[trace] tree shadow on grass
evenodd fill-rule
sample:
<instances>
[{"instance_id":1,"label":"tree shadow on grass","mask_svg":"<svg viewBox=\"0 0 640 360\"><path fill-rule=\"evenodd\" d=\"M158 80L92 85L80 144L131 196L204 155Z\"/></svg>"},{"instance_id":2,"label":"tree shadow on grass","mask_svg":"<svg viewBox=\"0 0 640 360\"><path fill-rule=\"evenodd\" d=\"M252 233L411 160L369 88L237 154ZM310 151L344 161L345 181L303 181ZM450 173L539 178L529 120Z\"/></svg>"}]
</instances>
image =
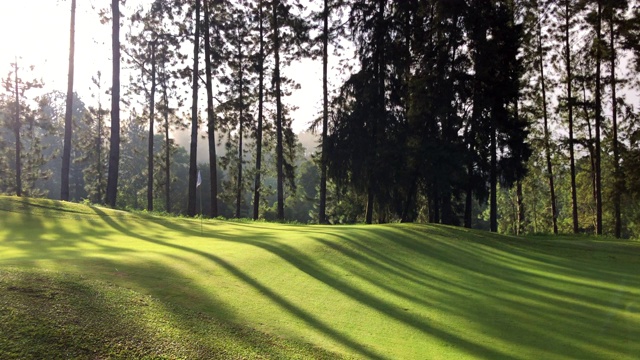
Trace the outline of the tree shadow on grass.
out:
<instances>
[{"instance_id":1,"label":"tree shadow on grass","mask_svg":"<svg viewBox=\"0 0 640 360\"><path fill-rule=\"evenodd\" d=\"M443 329L423 318L415 315L402 308L379 297L355 287L327 268L322 266L312 257L284 243L277 242L272 236L253 237L249 240L245 237L228 236L218 230L214 235L216 239L254 246L274 254L303 272L333 289L367 307L384 314L390 318L406 325L423 334L434 337L462 349L465 353L472 354L477 357L508 359L513 358L497 349L489 348L477 342L467 340L461 335ZM246 275L240 270L217 256L179 245L160 242L156 243L196 254L214 261L232 273L240 280L248 284L268 297L284 309L326 335L359 354L371 358L379 358L380 356L371 352L354 340L349 339L340 334L328 324L316 319L307 311L295 305ZM393 271L394 262L367 262L364 258L355 256L351 252L354 262L365 262L369 266L383 267L399 276L408 276L412 281L421 282L422 286L431 286L426 280L419 280L423 276L428 278L429 274L412 271L408 268L402 267L405 271ZM403 291L386 286L381 282L377 282L376 286L400 293L404 296L414 301L422 301L424 306L438 306L437 303L426 304L423 300L418 299ZM190 233L197 237L199 233L180 225L165 223L164 225L172 229ZM448 284L448 286L441 287L440 291L447 292L455 284ZM142 238L147 241L155 240Z\"/></svg>"},{"instance_id":2,"label":"tree shadow on grass","mask_svg":"<svg viewBox=\"0 0 640 360\"><path fill-rule=\"evenodd\" d=\"M118 245L110 238L111 230L107 229L98 216L71 210L62 211L55 205L48 206L27 198L8 198L3 198L0 213L6 212L0 219L4 235L0 242L0 252L15 249L20 250L19 255L12 258L16 261L42 260L52 258L75 258L82 253L83 247L95 247L101 252L110 255L117 255L131 252L131 250ZM8 221L18 221L18 223L8 223Z\"/></svg>"},{"instance_id":3,"label":"tree shadow on grass","mask_svg":"<svg viewBox=\"0 0 640 360\"><path fill-rule=\"evenodd\" d=\"M97 217L110 227L130 237L175 250L173 261L187 263L189 257L180 257L179 252L192 254L223 268L240 281L259 292L280 308L352 352L368 358L386 358L385 350L373 350L366 339L356 339L338 330L336 325L319 318L311 308L299 305L271 289L242 269L219 256L178 243L170 237L138 234L127 223L149 223L195 237L212 237L221 241L244 244L265 250L341 294L377 312L384 313L390 320L404 324L418 333L435 338L461 349L460 353L477 358L506 359L523 359L536 357L565 358L631 358L640 351L635 339L640 337L640 324L637 316L640 279L623 264L610 269L603 264L573 259L567 254L553 255L502 237L490 236L437 226L393 226L357 229L344 235L338 227L314 227L309 230L296 227L281 227L289 236L300 234L338 255L342 260L328 266L327 259L296 249L294 240L276 239L274 227L230 223L235 229L208 222L203 235L190 219L183 224L152 217L114 219L99 208L93 208ZM453 325L444 327L425 316L400 306L403 301L414 304L419 308L436 310L464 319L464 326L457 328ZM150 264L160 271L153 284L131 277L138 288L148 288L151 294L163 298L162 277L181 279L180 274L159 264ZM203 291L193 291L195 298L186 301L209 303L223 314L227 306ZM124 273L149 273L143 264L117 264ZM356 282L343 278L339 271L356 276ZM393 297L370 291L371 286ZM176 308L170 300L165 306ZM232 319L234 314L227 313L225 317ZM248 236L237 236L244 231Z\"/></svg>"},{"instance_id":4,"label":"tree shadow on grass","mask_svg":"<svg viewBox=\"0 0 640 360\"><path fill-rule=\"evenodd\" d=\"M97 278L142 289L172 315L170 321L185 334L165 341L162 346L178 346L178 352L161 352L152 351L158 344L148 339L141 340L142 348L135 348L136 338L145 338L147 323L115 323L112 327L125 332L95 334L87 343L101 341L101 337L110 341L122 342L124 349L121 353L113 353L113 348L108 346L108 354L96 357L120 356L126 358L138 358L144 356L163 356L207 359L212 358L258 357L289 358L314 358L333 359L341 356L299 342L282 339L243 326L233 325L197 311L198 307L188 306L203 303L224 319L234 319L229 307L192 283L178 271L163 263L142 259L138 261L119 261L120 257L131 258L137 255L135 250L101 244L113 235L114 229L134 239L169 247L178 250L189 250L185 247L168 244L164 241L136 234L126 226L133 218L115 219L100 209L93 207L95 217L112 231L107 231L98 224L94 223L86 226L97 225L98 229L84 228L84 224L74 224L84 236L78 237L76 231L68 231L63 225L69 218L57 219L55 209L41 207L36 214L24 215L22 219L29 218L19 225L7 223L9 231L4 233L0 242L0 248L21 250L21 254L4 261L0 276L7 274L9 264L24 266L46 259L62 262L66 259L74 259L73 263L90 262L80 267L91 266L91 280L95 274L103 274ZM51 294L38 283L27 286L10 285L16 295L27 295L21 297L13 296L10 306L27 307L31 295L35 295L53 309L61 309L74 319L78 326L84 326L92 311L110 316L95 321L121 321L122 317L118 312L125 304L111 304L88 297L74 307L72 303L58 304L63 299L55 294L70 292L64 286L79 286L78 292L85 294L92 289L83 285L69 282L62 285L58 284L52 296L42 298L41 294ZM66 352L62 357L93 357L88 355L82 341L72 343L72 337L77 335L78 328L70 333L61 333L57 330L60 326L54 323L35 327L33 332L17 332L10 346L31 341L39 347L39 358L47 348L63 351L65 346L58 350L54 341L72 346L75 353ZM228 270L236 276L268 294L272 294L276 300L320 328L323 324L270 291L232 265L216 257L201 252L196 253ZM189 262L177 255L166 255L176 262ZM82 248L83 243L94 246L93 255ZM167 338L158 331L153 331L153 337ZM193 341L192 332L200 333L200 338ZM182 298L175 302L176 293ZM45 338L38 331L46 331ZM96 240L93 236L106 238ZM38 323L32 319L28 324ZM24 358L18 354L15 358ZM181 344L186 339L187 343Z\"/></svg>"},{"instance_id":5,"label":"tree shadow on grass","mask_svg":"<svg viewBox=\"0 0 640 360\"><path fill-rule=\"evenodd\" d=\"M289 342L243 327L220 321L204 314L187 312L157 298L94 279L87 279L74 275L28 270L6 269L0 272L0 320L4 324L0 329L0 357L4 359L46 358L50 359L81 358L87 359L118 358L126 359L155 358L218 359L241 358L299 358L335 359L340 356L311 346ZM135 271L136 267L131 265L126 271Z\"/></svg>"},{"instance_id":6,"label":"tree shadow on grass","mask_svg":"<svg viewBox=\"0 0 640 360\"><path fill-rule=\"evenodd\" d=\"M550 257L531 246L522 248L505 238L485 235L480 243L475 243L462 236L460 230L430 226L426 228L403 228L401 237L393 233L400 231L393 228L371 232L364 230L360 236L342 237L331 231L325 235L343 239L341 244L355 245L356 251L321 238L316 240L360 264L365 264L397 277L403 277L413 282L417 287L436 289L441 295L420 300L400 289L395 289L362 271L358 274L360 278L410 301L442 308L467 319L475 327L471 330L496 343L493 348L473 342L473 334L453 333L441 330L403 311L393 304L354 287L335 273L321 266L311 257L286 244L264 239L256 240L234 239L230 240L259 247L277 255L305 273L367 306L383 313L422 332L452 343L477 357L498 358L529 358L541 355L572 358L633 357L640 352L640 346L633 340L640 337L640 324L637 319L640 279L628 264L619 271L606 270L588 260L574 259L566 254ZM380 253L369 239L386 232L385 242L392 238L402 248L422 255L422 261L437 263L455 273L457 281L434 277L430 273L407 267L403 259L392 256L393 252ZM512 348L512 356L499 351L505 345ZM478 297L477 301L459 300L465 295ZM621 255L621 249L615 243L611 250ZM624 245L623 250L637 249Z\"/></svg>"},{"instance_id":7,"label":"tree shadow on grass","mask_svg":"<svg viewBox=\"0 0 640 360\"><path fill-rule=\"evenodd\" d=\"M481 233L460 239L460 230L430 226L427 233L419 227L415 230L403 229L402 233L408 235L406 239L399 239L395 242L406 249L429 255L426 260L451 264L458 268L457 275L465 284L477 284L472 290L481 297L474 307L459 307L460 314L474 322L479 330L500 341L517 345L522 348L524 358L542 354L553 357L582 358L634 358L640 351L640 344L633 339L640 338L640 322L638 316L640 293L640 277L634 265L640 257L637 246L635 257L631 255L629 263L615 265L578 258L571 252L550 256L525 243L524 249L518 247L519 243L503 237ZM614 243L612 247L614 252L619 251ZM612 271L606 267L615 267L618 271Z\"/></svg>"},{"instance_id":8,"label":"tree shadow on grass","mask_svg":"<svg viewBox=\"0 0 640 360\"><path fill-rule=\"evenodd\" d=\"M212 262L226 270L238 279L263 294L280 307L312 327L316 329L330 338L357 353L368 358L375 359L384 359L384 357L378 354L373 352L362 345L356 340L350 338L323 321L315 317L309 312L278 294L255 279L251 277L240 269L227 261L213 254L198 250L179 244L162 241L135 233L114 221L109 216L104 216L104 221L115 229L131 237L158 245L197 255ZM96 208L95 211L100 215L105 215L101 210ZM219 232L215 237L220 238Z\"/></svg>"}]
</instances>

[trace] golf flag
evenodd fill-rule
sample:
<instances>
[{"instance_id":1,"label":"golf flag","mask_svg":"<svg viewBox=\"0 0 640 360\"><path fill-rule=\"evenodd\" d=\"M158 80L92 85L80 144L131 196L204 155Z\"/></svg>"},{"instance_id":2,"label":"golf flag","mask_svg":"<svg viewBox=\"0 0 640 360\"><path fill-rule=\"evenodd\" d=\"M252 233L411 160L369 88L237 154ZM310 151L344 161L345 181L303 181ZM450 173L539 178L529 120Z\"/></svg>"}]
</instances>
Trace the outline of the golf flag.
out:
<instances>
[{"instance_id":1,"label":"golf flag","mask_svg":"<svg viewBox=\"0 0 640 360\"><path fill-rule=\"evenodd\" d=\"M197 179L196 188L200 186L202 182L201 174L200 170L198 170Z\"/></svg>"}]
</instances>

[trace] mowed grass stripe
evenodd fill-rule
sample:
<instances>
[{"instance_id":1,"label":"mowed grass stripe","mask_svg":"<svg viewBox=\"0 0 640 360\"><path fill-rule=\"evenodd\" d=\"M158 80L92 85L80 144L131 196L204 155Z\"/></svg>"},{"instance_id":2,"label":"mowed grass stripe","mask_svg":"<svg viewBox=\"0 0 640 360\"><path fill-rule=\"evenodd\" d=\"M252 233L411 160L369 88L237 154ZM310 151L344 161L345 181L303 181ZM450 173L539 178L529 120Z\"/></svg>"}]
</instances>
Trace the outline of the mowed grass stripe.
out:
<instances>
[{"instance_id":1,"label":"mowed grass stripe","mask_svg":"<svg viewBox=\"0 0 640 360\"><path fill-rule=\"evenodd\" d=\"M640 351L636 338L640 338L640 243L572 237L539 237L522 239L442 226L400 224L369 226L309 226L204 220L200 233L200 220L131 214L95 207L51 201L0 197L0 271L8 267L68 274L130 290L163 304L158 316L179 317L182 324L197 324L197 314L281 341L324 354L369 358L410 359L418 358L563 359L635 358ZM257 344L250 356L289 357L278 351L270 355ZM309 354L286 345L291 354ZM195 338L172 341L199 342L196 334Z\"/></svg>"}]
</instances>

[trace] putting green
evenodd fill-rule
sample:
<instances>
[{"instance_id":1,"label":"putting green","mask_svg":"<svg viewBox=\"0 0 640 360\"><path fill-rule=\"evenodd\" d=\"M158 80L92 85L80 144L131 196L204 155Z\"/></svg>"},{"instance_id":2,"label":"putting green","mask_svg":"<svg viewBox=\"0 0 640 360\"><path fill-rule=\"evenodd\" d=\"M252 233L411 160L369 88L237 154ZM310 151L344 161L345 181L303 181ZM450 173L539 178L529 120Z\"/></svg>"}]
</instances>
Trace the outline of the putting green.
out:
<instances>
[{"instance_id":1,"label":"putting green","mask_svg":"<svg viewBox=\"0 0 640 360\"><path fill-rule=\"evenodd\" d=\"M578 237L545 237L517 238L443 226L404 224L365 226L308 226L204 220L137 215L103 208L44 200L0 197L0 272L10 269L34 269L77 276L130 290L154 300L167 317L197 314L298 344L309 344L343 356L386 359L454 359L458 358L519 359L635 359L640 353L640 254L640 242ZM273 356L288 357L288 349ZM260 356L259 346L253 355Z\"/></svg>"}]
</instances>

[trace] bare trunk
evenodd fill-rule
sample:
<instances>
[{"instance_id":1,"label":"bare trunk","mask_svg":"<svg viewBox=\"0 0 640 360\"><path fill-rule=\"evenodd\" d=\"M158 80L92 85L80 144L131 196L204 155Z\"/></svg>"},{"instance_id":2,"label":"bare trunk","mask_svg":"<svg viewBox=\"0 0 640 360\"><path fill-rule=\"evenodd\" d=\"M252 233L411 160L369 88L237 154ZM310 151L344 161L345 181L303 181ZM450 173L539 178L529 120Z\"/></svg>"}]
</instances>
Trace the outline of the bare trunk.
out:
<instances>
[{"instance_id":1,"label":"bare trunk","mask_svg":"<svg viewBox=\"0 0 640 360\"><path fill-rule=\"evenodd\" d=\"M261 0L258 5L259 7L259 29L260 35L259 65L259 76L258 121L256 139L256 171L254 187L253 219L257 220L259 216L260 193L261 177L262 147L263 117L264 78L264 40L263 17L263 4Z\"/></svg>"},{"instance_id":2,"label":"bare trunk","mask_svg":"<svg viewBox=\"0 0 640 360\"><path fill-rule=\"evenodd\" d=\"M171 187L170 182L171 182L170 173L171 173L170 166L170 150L171 150L169 134L170 127L169 122L169 116L168 99L166 79L166 71L163 75L163 100L164 106L163 110L165 134L165 159L164 157L165 165L165 207L167 213L171 213L171 196L170 191Z\"/></svg>"},{"instance_id":3,"label":"bare trunk","mask_svg":"<svg viewBox=\"0 0 640 360\"><path fill-rule=\"evenodd\" d=\"M374 197L374 193L371 187L367 190L367 199L366 212L366 216L365 220L366 224L372 224L373 219L374 203L375 198Z\"/></svg>"},{"instance_id":4,"label":"bare trunk","mask_svg":"<svg viewBox=\"0 0 640 360\"><path fill-rule=\"evenodd\" d=\"M98 202L100 203L104 202L102 189L103 185L103 177L102 150L103 140L102 136L103 130L103 124L102 107L101 102L99 99L98 110L98 133L96 141L97 155L97 169L98 179L97 194Z\"/></svg>"},{"instance_id":5,"label":"bare trunk","mask_svg":"<svg viewBox=\"0 0 640 360\"><path fill-rule=\"evenodd\" d=\"M210 183L211 205L210 215L213 219L218 216L218 206L217 202L218 196L217 182L218 184L217 169L217 159L216 148L215 129L216 125L213 107L212 70L211 57L212 55L210 39L210 10L208 2L205 2L204 8L205 36L204 44L205 48L205 64L206 80L207 102L207 117L208 141L209 151L210 177L211 181Z\"/></svg>"},{"instance_id":6,"label":"bare trunk","mask_svg":"<svg viewBox=\"0 0 640 360\"><path fill-rule=\"evenodd\" d=\"M418 176L417 172L416 174L412 175L412 180L410 183L409 192L408 192L406 201L404 205L401 218L401 222L405 223L406 222L411 222L415 220L415 215L414 206L418 183Z\"/></svg>"},{"instance_id":7,"label":"bare trunk","mask_svg":"<svg viewBox=\"0 0 640 360\"><path fill-rule=\"evenodd\" d=\"M573 112L573 107L574 101L572 95L572 80L571 53L569 29L570 21L569 10L569 0L565 0L565 59L567 78L567 88L569 132L569 142L570 164L571 187L572 207L573 233L579 233L578 211L577 196L575 163L574 146Z\"/></svg>"},{"instance_id":8,"label":"bare trunk","mask_svg":"<svg viewBox=\"0 0 640 360\"><path fill-rule=\"evenodd\" d=\"M109 156L109 167L106 194L106 204L112 207L116 207L116 202L118 183L120 148L120 110L119 106L120 100L120 42L119 37L120 23L119 0L112 0L112 58L113 62L112 81L111 118L110 153Z\"/></svg>"},{"instance_id":9,"label":"bare trunk","mask_svg":"<svg viewBox=\"0 0 640 360\"><path fill-rule=\"evenodd\" d=\"M583 110L585 114L585 120L588 130L588 147L590 163L590 170L592 190L592 200L595 205L597 199L596 192L595 169L595 152L592 145L593 140L592 131L589 114L586 91L586 87L585 80L582 81L583 99ZM596 226L595 216L594 216L592 224Z\"/></svg>"},{"instance_id":10,"label":"bare trunk","mask_svg":"<svg viewBox=\"0 0 640 360\"><path fill-rule=\"evenodd\" d=\"M465 194L465 202L464 223L464 228L472 228L472 220L473 198L473 164L470 160L467 166L467 176L468 176L466 189Z\"/></svg>"},{"instance_id":11,"label":"bare trunk","mask_svg":"<svg viewBox=\"0 0 640 360\"><path fill-rule=\"evenodd\" d=\"M16 179L16 194L18 197L22 196L22 183L21 179L22 175L21 151L22 145L21 147L20 129L21 131L20 112L20 101L18 81L18 69L17 57L14 64L14 75L15 97L15 107L16 105L14 122L15 148Z\"/></svg>"},{"instance_id":12,"label":"bare trunk","mask_svg":"<svg viewBox=\"0 0 640 360\"><path fill-rule=\"evenodd\" d=\"M616 75L615 71L616 61L615 35L614 20L615 11L612 8L609 21L610 29L610 56L611 76L612 106L612 144L614 167L614 181L613 198L615 225L614 234L617 239L621 237L622 224L621 217L621 183L619 158L618 139L617 112L616 81Z\"/></svg>"},{"instance_id":13,"label":"bare trunk","mask_svg":"<svg viewBox=\"0 0 640 360\"><path fill-rule=\"evenodd\" d=\"M198 119L198 98L199 60L200 28L200 0L195 0L195 16L194 55L192 89L191 129L190 151L189 174L188 207L187 212L188 216L196 216L196 204L197 200L196 196L197 170L197 155Z\"/></svg>"},{"instance_id":14,"label":"bare trunk","mask_svg":"<svg viewBox=\"0 0 640 360\"><path fill-rule=\"evenodd\" d=\"M71 150L72 126L73 87L74 75L75 27L75 20L76 0L71 0L70 37L68 71L68 79L66 101L65 124L64 139L62 163L61 176L61 200L68 201L69 199L69 182Z\"/></svg>"},{"instance_id":15,"label":"bare trunk","mask_svg":"<svg viewBox=\"0 0 640 360\"><path fill-rule=\"evenodd\" d=\"M275 60L274 75L274 81L276 89L276 133L277 137L276 152L277 159L276 163L277 171L277 220L284 220L284 177L283 168L284 164L283 151L283 123L282 114L281 91L280 66L280 45L279 30L277 10L280 3L279 0L274 0L273 5L273 31L274 53Z\"/></svg>"},{"instance_id":16,"label":"bare trunk","mask_svg":"<svg viewBox=\"0 0 640 360\"><path fill-rule=\"evenodd\" d=\"M490 215L490 231L494 232L498 232L497 215L497 133L495 121L492 116L491 124L490 145Z\"/></svg>"},{"instance_id":17,"label":"bare trunk","mask_svg":"<svg viewBox=\"0 0 640 360\"><path fill-rule=\"evenodd\" d=\"M519 179L517 182L517 188L516 192L517 196L517 207L518 219L517 234L519 235L523 233L523 229L525 220L525 210L523 198L522 183Z\"/></svg>"},{"instance_id":18,"label":"bare trunk","mask_svg":"<svg viewBox=\"0 0 640 360\"><path fill-rule=\"evenodd\" d=\"M544 59L542 47L542 42L541 23L538 21L538 44L539 66L542 95L544 129L544 137L545 155L547 167L547 172L551 199L552 221L554 234L558 234L556 201L553 172L551 160L550 137L548 123L548 119L546 97L546 87L544 71Z\"/></svg>"},{"instance_id":19,"label":"bare trunk","mask_svg":"<svg viewBox=\"0 0 640 360\"><path fill-rule=\"evenodd\" d=\"M386 0L379 0L378 5L375 35L376 47L375 62L376 60L377 92L377 114L374 115L375 119L372 126L372 134L371 155L373 160L368 171L368 180L366 218L366 224L372 224L376 189L375 182L376 182L375 175L377 171L378 155L378 138L379 128L386 119L385 88L385 55L384 48L385 42L384 38L385 34L385 10ZM382 206L380 206L380 211L383 211Z\"/></svg>"},{"instance_id":20,"label":"bare trunk","mask_svg":"<svg viewBox=\"0 0 640 360\"><path fill-rule=\"evenodd\" d=\"M601 44L602 39L601 28L602 8L601 1L598 1L596 32L597 43L596 48L596 68L595 111L595 178L596 200L596 235L602 235L603 231L602 216L602 200L601 177L601 112L601 61L602 57Z\"/></svg>"},{"instance_id":21,"label":"bare trunk","mask_svg":"<svg viewBox=\"0 0 640 360\"><path fill-rule=\"evenodd\" d=\"M147 211L153 211L153 185L154 141L155 105L156 79L156 58L155 54L156 50L156 45L154 41L151 46L152 58L151 82L150 103L150 107L149 111L150 115L149 121L148 140L148 153L147 200Z\"/></svg>"},{"instance_id":22,"label":"bare trunk","mask_svg":"<svg viewBox=\"0 0 640 360\"><path fill-rule=\"evenodd\" d=\"M326 209L327 172L327 142L328 120L328 45L328 19L329 15L328 0L324 0L323 21L323 111L322 134L321 176L320 181L319 221L320 224L327 224Z\"/></svg>"},{"instance_id":23,"label":"bare trunk","mask_svg":"<svg viewBox=\"0 0 640 360\"><path fill-rule=\"evenodd\" d=\"M238 48L239 54L239 72L240 70L239 88L240 108L239 117L238 162L236 205L236 212L235 217L240 219L241 213L242 191L242 181L243 159L243 144L244 106L243 71L243 61L241 44L240 43Z\"/></svg>"}]
</instances>

